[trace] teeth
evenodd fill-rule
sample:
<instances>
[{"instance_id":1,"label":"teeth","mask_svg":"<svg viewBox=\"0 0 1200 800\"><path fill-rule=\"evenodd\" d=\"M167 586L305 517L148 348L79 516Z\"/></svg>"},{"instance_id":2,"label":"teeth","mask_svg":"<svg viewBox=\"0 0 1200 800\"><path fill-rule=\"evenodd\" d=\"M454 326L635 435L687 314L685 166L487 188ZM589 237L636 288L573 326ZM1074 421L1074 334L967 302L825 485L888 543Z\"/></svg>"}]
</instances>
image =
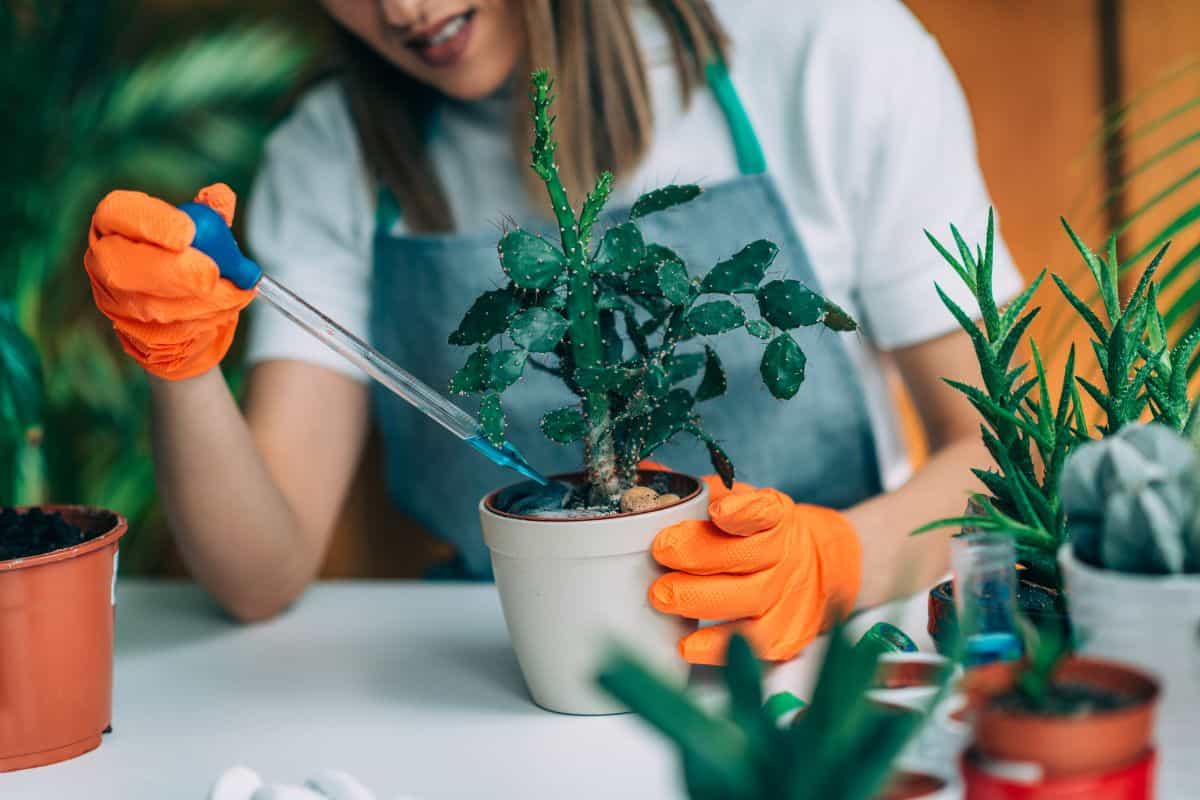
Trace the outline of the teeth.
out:
<instances>
[{"instance_id":1,"label":"teeth","mask_svg":"<svg viewBox=\"0 0 1200 800\"><path fill-rule=\"evenodd\" d=\"M466 23L466 14L457 17L452 21L443 27L440 32L429 41L432 46L439 45L447 41L457 34L463 27Z\"/></svg>"}]
</instances>

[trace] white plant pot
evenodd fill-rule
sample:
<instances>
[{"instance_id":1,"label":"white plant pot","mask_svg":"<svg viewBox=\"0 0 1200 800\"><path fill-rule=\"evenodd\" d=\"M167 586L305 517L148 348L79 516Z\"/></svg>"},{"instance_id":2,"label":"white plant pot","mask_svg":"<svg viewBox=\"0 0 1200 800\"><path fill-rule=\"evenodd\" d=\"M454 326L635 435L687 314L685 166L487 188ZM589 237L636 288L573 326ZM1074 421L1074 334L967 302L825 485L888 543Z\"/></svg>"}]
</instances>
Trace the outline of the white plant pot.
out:
<instances>
[{"instance_id":1,"label":"white plant pot","mask_svg":"<svg viewBox=\"0 0 1200 800\"><path fill-rule=\"evenodd\" d=\"M1156 725L1156 740L1160 756L1157 785L1161 797L1200 797L1200 762L1196 749L1196 727L1200 719L1200 575L1138 575L1097 568L1078 560L1069 544L1061 548L1057 557L1063 574L1070 615L1080 654L1132 664L1156 675L1163 684Z\"/></svg>"},{"instance_id":2,"label":"white plant pot","mask_svg":"<svg viewBox=\"0 0 1200 800\"><path fill-rule=\"evenodd\" d=\"M665 572L651 557L650 547L659 529L684 520L708 518L708 490L704 482L678 475L671 479L698 486L679 503L660 510L595 519L542 519L505 514L490 508L491 494L480 502L481 521L509 633L521 668L534 702L546 709L569 714L612 714L629 710L600 689L595 682L597 672L614 644L622 644L665 678L685 685L689 667L679 654L678 640L696 627L696 622L658 612L649 605L648 590L653 581Z\"/></svg>"}]
</instances>

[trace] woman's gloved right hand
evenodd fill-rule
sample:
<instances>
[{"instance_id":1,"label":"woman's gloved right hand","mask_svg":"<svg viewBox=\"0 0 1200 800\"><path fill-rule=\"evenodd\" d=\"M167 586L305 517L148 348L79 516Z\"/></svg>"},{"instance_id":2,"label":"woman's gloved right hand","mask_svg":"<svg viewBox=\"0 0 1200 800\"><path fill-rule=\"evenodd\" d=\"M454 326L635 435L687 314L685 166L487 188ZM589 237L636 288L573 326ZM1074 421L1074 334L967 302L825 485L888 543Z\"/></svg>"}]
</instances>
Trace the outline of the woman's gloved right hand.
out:
<instances>
[{"instance_id":1,"label":"woman's gloved right hand","mask_svg":"<svg viewBox=\"0 0 1200 800\"><path fill-rule=\"evenodd\" d=\"M188 215L168 203L140 192L117 190L103 198L94 212L84 264L90 279L96 306L110 319L124 350L152 374L170 381L198 376L219 363L232 343L240 311L254 298L254 290L243 290L222 279L215 261L191 246L196 227ZM215 184L200 191L195 200L216 210L231 224L237 197L226 184Z\"/></svg>"}]
</instances>

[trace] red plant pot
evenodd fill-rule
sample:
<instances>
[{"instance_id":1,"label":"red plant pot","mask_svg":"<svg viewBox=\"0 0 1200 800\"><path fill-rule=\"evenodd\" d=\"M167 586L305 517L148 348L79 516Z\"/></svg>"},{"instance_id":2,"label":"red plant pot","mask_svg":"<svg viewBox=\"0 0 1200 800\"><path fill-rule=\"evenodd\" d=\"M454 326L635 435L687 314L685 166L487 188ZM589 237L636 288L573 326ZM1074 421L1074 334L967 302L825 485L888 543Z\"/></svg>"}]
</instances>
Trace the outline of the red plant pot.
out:
<instances>
[{"instance_id":1,"label":"red plant pot","mask_svg":"<svg viewBox=\"0 0 1200 800\"><path fill-rule=\"evenodd\" d=\"M119 515L99 509L71 506L46 506L46 513L59 512L67 522L87 531L102 534L79 545L28 558L0 561L0 772L50 764L71 758L98 747L102 733L110 724L113 664L114 585L118 539L127 531L127 521Z\"/></svg>"},{"instance_id":2,"label":"red plant pot","mask_svg":"<svg viewBox=\"0 0 1200 800\"><path fill-rule=\"evenodd\" d=\"M1045 778L1034 784L1015 781L989 772L982 767L974 753L968 752L962 758L960 765L965 784L964 800L1151 800L1155 797L1153 783L1155 760L1155 752L1151 750L1133 763L1105 773L1051 778Z\"/></svg>"}]
</instances>

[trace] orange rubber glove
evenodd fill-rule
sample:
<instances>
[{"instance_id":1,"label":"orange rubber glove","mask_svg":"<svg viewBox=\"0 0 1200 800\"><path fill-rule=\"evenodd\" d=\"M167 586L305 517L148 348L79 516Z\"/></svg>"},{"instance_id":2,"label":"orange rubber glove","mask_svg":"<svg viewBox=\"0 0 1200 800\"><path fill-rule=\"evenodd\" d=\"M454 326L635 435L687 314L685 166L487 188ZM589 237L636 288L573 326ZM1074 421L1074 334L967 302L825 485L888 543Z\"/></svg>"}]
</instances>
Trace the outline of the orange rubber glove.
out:
<instances>
[{"instance_id":1,"label":"orange rubber glove","mask_svg":"<svg viewBox=\"0 0 1200 800\"><path fill-rule=\"evenodd\" d=\"M195 230L191 217L169 203L139 192L117 190L103 198L94 213L84 265L91 280L95 305L110 319L124 350L153 375L172 380L195 377L219 363L232 343L240 311L254 298L254 291L240 289L220 277L217 265L206 255L190 246ZM202 188L195 199L219 212L231 224L237 197L225 183Z\"/></svg>"},{"instance_id":2,"label":"orange rubber glove","mask_svg":"<svg viewBox=\"0 0 1200 800\"><path fill-rule=\"evenodd\" d=\"M728 638L737 631L746 636L760 658L776 661L792 658L837 616L852 612L861 582L861 544L846 516L826 507L798 504L779 491L736 482L731 492L716 476L706 476L710 491L709 521L689 520L662 529L653 543L652 554L659 563L673 571L654 581L648 594L651 603L658 611L696 619L730 621L695 631L680 641L681 657L694 664L723 665Z\"/></svg>"}]
</instances>

